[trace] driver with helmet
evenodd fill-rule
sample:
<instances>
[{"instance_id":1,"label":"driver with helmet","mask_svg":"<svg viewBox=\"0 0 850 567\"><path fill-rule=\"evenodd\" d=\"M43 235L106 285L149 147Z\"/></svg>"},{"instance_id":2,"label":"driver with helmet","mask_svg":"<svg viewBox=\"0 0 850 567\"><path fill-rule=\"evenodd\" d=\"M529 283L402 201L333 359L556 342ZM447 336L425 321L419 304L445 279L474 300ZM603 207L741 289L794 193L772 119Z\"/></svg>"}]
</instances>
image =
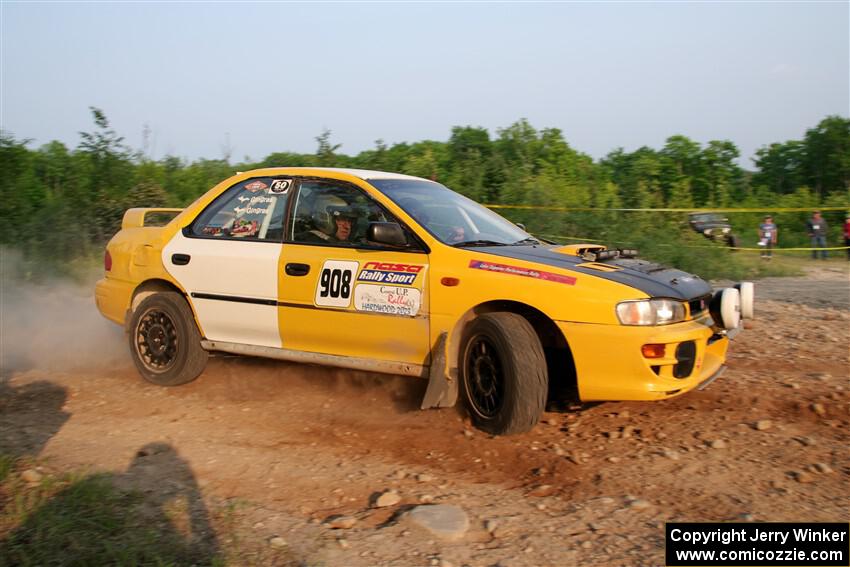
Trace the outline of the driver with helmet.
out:
<instances>
[{"instance_id":1,"label":"driver with helmet","mask_svg":"<svg viewBox=\"0 0 850 567\"><path fill-rule=\"evenodd\" d=\"M357 220L357 215L342 198L329 196L316 203L312 217L314 228L305 233L301 240L309 242L327 243L350 242Z\"/></svg>"}]
</instances>

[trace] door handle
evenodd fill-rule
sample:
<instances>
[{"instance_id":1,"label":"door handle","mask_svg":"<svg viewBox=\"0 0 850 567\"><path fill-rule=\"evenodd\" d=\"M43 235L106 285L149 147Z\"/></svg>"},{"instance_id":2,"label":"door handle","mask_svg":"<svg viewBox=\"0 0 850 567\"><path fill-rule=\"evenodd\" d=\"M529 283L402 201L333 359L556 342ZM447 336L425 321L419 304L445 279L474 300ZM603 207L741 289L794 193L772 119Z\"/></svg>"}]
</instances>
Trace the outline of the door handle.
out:
<instances>
[{"instance_id":1,"label":"door handle","mask_svg":"<svg viewBox=\"0 0 850 567\"><path fill-rule=\"evenodd\" d=\"M174 265L187 265L190 260L190 255L186 254L178 253L172 254L171 260Z\"/></svg>"},{"instance_id":2,"label":"door handle","mask_svg":"<svg viewBox=\"0 0 850 567\"><path fill-rule=\"evenodd\" d=\"M298 263L287 263L285 267L285 274L292 276L304 276L308 274L310 270L310 266L308 264Z\"/></svg>"}]
</instances>

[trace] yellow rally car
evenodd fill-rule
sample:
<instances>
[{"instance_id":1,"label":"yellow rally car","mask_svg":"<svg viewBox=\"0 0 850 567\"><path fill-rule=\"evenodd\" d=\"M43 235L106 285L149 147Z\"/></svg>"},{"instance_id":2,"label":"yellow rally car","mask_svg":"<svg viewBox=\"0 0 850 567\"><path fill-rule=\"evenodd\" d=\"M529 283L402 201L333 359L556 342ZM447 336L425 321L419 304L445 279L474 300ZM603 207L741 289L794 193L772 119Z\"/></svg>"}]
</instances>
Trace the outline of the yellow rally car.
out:
<instances>
[{"instance_id":1,"label":"yellow rally car","mask_svg":"<svg viewBox=\"0 0 850 567\"><path fill-rule=\"evenodd\" d=\"M96 284L96 303L103 316L127 328L131 355L141 375L159 385L181 385L202 373L210 351L218 351L426 378L430 381L421 407L451 407L461 394L476 426L497 435L527 431L539 420L550 391L574 391L579 400L660 400L711 382L723 368L728 341L739 328L740 318L752 316L753 288L749 282L714 292L701 278L634 258L635 252L592 245L558 246L541 242L499 215L435 182L410 176L372 171L318 168L271 168L240 173L220 183L185 209L131 209L125 213L121 231L110 240L105 256L105 277ZM179 212L166 226L145 226L146 214Z\"/></svg>"}]
</instances>

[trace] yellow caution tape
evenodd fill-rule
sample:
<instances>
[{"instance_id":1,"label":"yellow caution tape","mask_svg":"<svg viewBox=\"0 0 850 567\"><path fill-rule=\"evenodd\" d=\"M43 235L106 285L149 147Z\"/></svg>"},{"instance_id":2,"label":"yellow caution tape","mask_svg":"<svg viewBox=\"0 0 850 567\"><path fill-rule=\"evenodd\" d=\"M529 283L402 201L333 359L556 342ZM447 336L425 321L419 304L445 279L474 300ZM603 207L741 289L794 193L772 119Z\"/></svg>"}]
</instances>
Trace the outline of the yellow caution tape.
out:
<instances>
[{"instance_id":1,"label":"yellow caution tape","mask_svg":"<svg viewBox=\"0 0 850 567\"><path fill-rule=\"evenodd\" d=\"M835 250L846 250L850 247L846 246L841 247L808 248L778 248L776 247L769 249L765 247L752 248L734 247L728 247L733 250L752 251L813 251L822 250L826 251ZM706 248L703 245L701 248Z\"/></svg>"},{"instance_id":2,"label":"yellow caution tape","mask_svg":"<svg viewBox=\"0 0 850 567\"><path fill-rule=\"evenodd\" d=\"M582 242L610 242L614 244L634 246L634 243L630 243L617 241L607 241L587 238L545 234L538 234L544 238L551 239L570 240ZM745 247L711 246L677 245L676 246L687 248L698 248L702 249L719 248L725 248L730 250L751 251L758 251L763 252L769 250L765 247L749 248ZM846 246L838 247L808 248L784 248L772 247L769 251L815 251L820 250L829 251L846 250L850 247ZM674 244L660 244L660 246L674 246Z\"/></svg>"},{"instance_id":3,"label":"yellow caution tape","mask_svg":"<svg viewBox=\"0 0 850 567\"><path fill-rule=\"evenodd\" d=\"M780 212L810 212L814 210L825 211L850 211L850 205L839 207L804 207L782 208L666 208L596 208L574 207L559 207L528 205L485 204L486 208L499 209L542 210L561 212L579 211L584 212L601 212L605 211L622 212L687 212L691 213L714 212L734 213L755 212L775 213Z\"/></svg>"}]
</instances>

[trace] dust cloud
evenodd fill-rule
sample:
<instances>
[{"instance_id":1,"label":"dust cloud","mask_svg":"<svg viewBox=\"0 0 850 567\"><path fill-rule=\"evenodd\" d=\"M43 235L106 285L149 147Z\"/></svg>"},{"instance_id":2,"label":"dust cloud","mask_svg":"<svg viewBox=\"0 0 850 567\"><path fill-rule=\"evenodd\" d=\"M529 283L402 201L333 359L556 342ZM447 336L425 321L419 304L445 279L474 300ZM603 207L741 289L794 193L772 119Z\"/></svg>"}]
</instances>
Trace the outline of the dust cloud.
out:
<instances>
[{"instance_id":1,"label":"dust cloud","mask_svg":"<svg viewBox=\"0 0 850 567\"><path fill-rule=\"evenodd\" d=\"M422 379L314 365L257 358L225 355L214 355L198 381L203 383L205 396L214 399L243 402L252 401L285 401L297 397L306 403L311 399L339 399L360 404L374 403L381 407L392 407L405 412L417 409L428 383Z\"/></svg>"},{"instance_id":2,"label":"dust cloud","mask_svg":"<svg viewBox=\"0 0 850 567\"><path fill-rule=\"evenodd\" d=\"M105 319L97 310L94 299L94 285L101 273L95 272L82 283L59 277L37 283L25 280L19 256L5 248L2 252L2 276L0 280L0 379L8 380L14 372L37 371L61 372L84 371L129 371L135 374L125 334L121 327ZM285 400L293 396L346 399L358 403L376 403L407 411L418 408L428 382L421 379L249 357L212 353L210 361L192 389L199 388L204 397L234 401Z\"/></svg>"},{"instance_id":3,"label":"dust cloud","mask_svg":"<svg viewBox=\"0 0 850 567\"><path fill-rule=\"evenodd\" d=\"M94 283L98 276L94 274L83 284L60 278L34 283L22 279L18 256L8 250L2 250L2 275L0 279L0 376L7 380L11 373L30 370L56 371L89 370L131 367L131 362L123 329L101 316L94 303Z\"/></svg>"}]
</instances>

